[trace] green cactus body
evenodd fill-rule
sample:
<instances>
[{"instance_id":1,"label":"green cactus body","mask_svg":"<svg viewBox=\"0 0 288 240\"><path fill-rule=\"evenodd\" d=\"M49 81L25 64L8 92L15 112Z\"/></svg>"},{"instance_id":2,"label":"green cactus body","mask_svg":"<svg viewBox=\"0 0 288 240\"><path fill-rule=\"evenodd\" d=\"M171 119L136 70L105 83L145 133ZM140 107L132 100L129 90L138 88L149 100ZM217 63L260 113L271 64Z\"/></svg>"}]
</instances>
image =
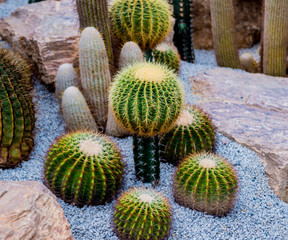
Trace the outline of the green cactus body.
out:
<instances>
[{"instance_id":1,"label":"green cactus body","mask_svg":"<svg viewBox=\"0 0 288 240\"><path fill-rule=\"evenodd\" d=\"M170 4L174 6L173 7L174 16L176 20L174 27L174 36L173 41L178 50L180 54L182 59L189 62L195 62L195 57L193 43L193 36L192 13L192 0L169 0Z\"/></svg>"},{"instance_id":2,"label":"green cactus body","mask_svg":"<svg viewBox=\"0 0 288 240\"><path fill-rule=\"evenodd\" d=\"M160 141L161 151L161 157L164 160L176 165L177 165L180 160L190 154L193 153L199 152L204 150L208 152L212 151L214 147L215 141L215 131L210 119L199 109L194 106L192 107L188 107L180 113L180 115L177 120L176 123L172 129L161 137Z\"/></svg>"},{"instance_id":3,"label":"green cactus body","mask_svg":"<svg viewBox=\"0 0 288 240\"><path fill-rule=\"evenodd\" d=\"M93 130L97 132L98 130L96 123L84 98L82 94L77 87L72 86L67 88L64 92L62 100L62 109L64 121L66 126L68 130L72 131L81 130Z\"/></svg>"},{"instance_id":4,"label":"green cactus body","mask_svg":"<svg viewBox=\"0 0 288 240\"><path fill-rule=\"evenodd\" d=\"M263 46L263 73L269 75L286 77L286 60L287 54L288 32L288 20L287 16L288 8L288 0L265 0L264 17L264 23Z\"/></svg>"},{"instance_id":5,"label":"green cactus body","mask_svg":"<svg viewBox=\"0 0 288 240\"><path fill-rule=\"evenodd\" d=\"M258 63L257 62L251 53L250 52L248 53L244 53L240 55L240 62L243 69L248 72L253 73L258 73L259 71Z\"/></svg>"},{"instance_id":6,"label":"green cactus body","mask_svg":"<svg viewBox=\"0 0 288 240\"><path fill-rule=\"evenodd\" d=\"M224 216L232 210L235 200L238 186L236 173L232 166L226 161L216 154L209 154L204 152L199 154L191 154L181 162L176 171L174 179L174 198L177 203L195 210L204 212L207 214L219 216L219 217Z\"/></svg>"},{"instance_id":7,"label":"green cactus body","mask_svg":"<svg viewBox=\"0 0 288 240\"><path fill-rule=\"evenodd\" d=\"M94 117L98 126L104 130L106 125L108 112L108 88L111 82L108 59L104 43L99 32L93 27L89 27L84 29L81 35L79 45L79 61L81 77L81 83L83 90L84 95L87 102L91 108Z\"/></svg>"},{"instance_id":8,"label":"green cactus body","mask_svg":"<svg viewBox=\"0 0 288 240\"><path fill-rule=\"evenodd\" d=\"M172 14L169 4L164 0L115 0L111 5L110 9L110 13L112 21L114 32L117 37L122 40L123 43L130 41L133 41L139 45L141 49L148 49L152 48L158 44L169 33L171 26L170 21L170 17Z\"/></svg>"},{"instance_id":9,"label":"green cactus body","mask_svg":"<svg viewBox=\"0 0 288 240\"><path fill-rule=\"evenodd\" d=\"M212 28L214 44L216 56L217 64L222 67L238 68L241 69L241 66L238 53L238 50L236 46L235 27L233 0L210 0L211 15L212 23Z\"/></svg>"},{"instance_id":10,"label":"green cactus body","mask_svg":"<svg viewBox=\"0 0 288 240\"><path fill-rule=\"evenodd\" d=\"M121 50L119 62L119 68L120 70L129 65L131 65L138 62L143 62L144 60L143 54L141 50L138 45L134 42L130 41L130 42L125 43Z\"/></svg>"},{"instance_id":11,"label":"green cactus body","mask_svg":"<svg viewBox=\"0 0 288 240\"><path fill-rule=\"evenodd\" d=\"M169 46L169 45L165 43L160 43L153 51L153 58L155 62L161 63L166 65L170 68L176 72L178 72L180 68L180 57L178 53Z\"/></svg>"},{"instance_id":12,"label":"green cactus body","mask_svg":"<svg viewBox=\"0 0 288 240\"><path fill-rule=\"evenodd\" d=\"M1 115L0 160L0 167L3 168L15 167L19 164L21 160L25 160L28 156L33 146L33 132L35 119L34 118L34 109L30 92L32 88L30 81L30 71L26 63L18 56L6 49L2 48L0 51L0 95Z\"/></svg>"},{"instance_id":13,"label":"green cactus body","mask_svg":"<svg viewBox=\"0 0 288 240\"><path fill-rule=\"evenodd\" d=\"M119 198L115 207L114 216L114 229L117 236L122 240L164 240L168 236L171 224L171 209L168 200L159 193L152 189L133 188L126 192Z\"/></svg>"},{"instance_id":14,"label":"green cactus body","mask_svg":"<svg viewBox=\"0 0 288 240\"><path fill-rule=\"evenodd\" d=\"M68 87L73 86L78 87L79 83L78 77L76 72L74 69L72 64L62 64L59 68L57 73L55 85L55 93L58 99L61 101L63 93Z\"/></svg>"},{"instance_id":15,"label":"green cactus body","mask_svg":"<svg viewBox=\"0 0 288 240\"><path fill-rule=\"evenodd\" d=\"M53 193L60 197L65 201L81 207L85 205L93 205L102 204L109 200L115 195L116 191L120 188L122 180L122 176L124 169L120 152L111 140L103 135L91 132L77 132L65 135L58 140L50 149L45 163L44 172L46 185L51 189Z\"/></svg>"}]
</instances>

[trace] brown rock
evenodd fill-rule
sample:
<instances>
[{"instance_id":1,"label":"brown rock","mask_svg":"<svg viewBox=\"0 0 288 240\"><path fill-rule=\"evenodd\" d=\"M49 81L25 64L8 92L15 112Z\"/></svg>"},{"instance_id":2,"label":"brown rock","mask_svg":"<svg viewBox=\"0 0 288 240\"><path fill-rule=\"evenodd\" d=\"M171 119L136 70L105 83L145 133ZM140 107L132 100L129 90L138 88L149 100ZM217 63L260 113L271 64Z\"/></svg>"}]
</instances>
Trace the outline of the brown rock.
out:
<instances>
[{"instance_id":1,"label":"brown rock","mask_svg":"<svg viewBox=\"0 0 288 240\"><path fill-rule=\"evenodd\" d=\"M35 74L38 78L46 84L50 84L54 83L57 71L59 66L64 63L72 63L78 51L78 43L79 35L77 19L77 15L73 9L73 1L69 0L64 0L60 1L44 1L22 7L18 9L8 17L3 19L0 23L0 32L3 39L11 45L15 51L19 52L31 64Z\"/></svg>"},{"instance_id":2,"label":"brown rock","mask_svg":"<svg viewBox=\"0 0 288 240\"><path fill-rule=\"evenodd\" d=\"M192 78L195 93L202 97L199 103L203 110L210 114L219 132L231 139L251 149L257 153L264 166L269 179L270 186L282 201L288 202L288 127L287 123L288 115L288 79L272 77L261 74L253 74L218 68L201 74L196 77Z\"/></svg>"},{"instance_id":3,"label":"brown rock","mask_svg":"<svg viewBox=\"0 0 288 240\"><path fill-rule=\"evenodd\" d=\"M64 215L63 211L55 196L42 184L38 182L28 181L17 182L9 181L0 181L0 239L20 240L18 239L27 240L35 239L40 240L69 240L73 239L69 223Z\"/></svg>"}]
</instances>

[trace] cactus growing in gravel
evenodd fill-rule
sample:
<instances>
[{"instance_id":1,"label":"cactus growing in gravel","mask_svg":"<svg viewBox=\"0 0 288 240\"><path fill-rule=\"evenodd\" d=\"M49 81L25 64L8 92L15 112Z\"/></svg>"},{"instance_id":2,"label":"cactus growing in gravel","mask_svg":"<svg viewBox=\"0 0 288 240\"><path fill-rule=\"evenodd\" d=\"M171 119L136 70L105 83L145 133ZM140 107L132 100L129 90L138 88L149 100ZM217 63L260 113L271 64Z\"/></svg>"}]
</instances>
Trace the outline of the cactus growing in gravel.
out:
<instances>
[{"instance_id":1,"label":"cactus growing in gravel","mask_svg":"<svg viewBox=\"0 0 288 240\"><path fill-rule=\"evenodd\" d=\"M81 83L83 90L84 95L91 109L95 119L98 126L104 130L106 125L108 112L108 88L111 82L111 79L107 54L105 49L105 45L99 32L93 27L89 27L84 29L81 35L79 45L79 62L81 78Z\"/></svg>"},{"instance_id":2,"label":"cactus growing in gravel","mask_svg":"<svg viewBox=\"0 0 288 240\"><path fill-rule=\"evenodd\" d=\"M81 130L91 130L98 131L98 129L95 121L85 100L85 99L82 94L77 87L72 86L67 88L64 92L62 100L62 109L64 121L66 126L70 131Z\"/></svg>"},{"instance_id":3,"label":"cactus growing in gravel","mask_svg":"<svg viewBox=\"0 0 288 240\"><path fill-rule=\"evenodd\" d=\"M225 160L216 154L202 153L198 154L191 154L181 162L176 171L174 179L174 198L177 203L195 210L204 212L211 215L224 216L232 210L234 204L238 186L236 173L232 166Z\"/></svg>"},{"instance_id":4,"label":"cactus growing in gravel","mask_svg":"<svg viewBox=\"0 0 288 240\"><path fill-rule=\"evenodd\" d=\"M103 135L91 132L77 132L65 135L58 140L50 149L45 164L44 171L46 184L57 196L62 198L66 202L74 204L80 207L86 205L93 205L102 204L111 199L120 187L122 179L122 175L124 170L120 152L111 140Z\"/></svg>"},{"instance_id":5,"label":"cactus growing in gravel","mask_svg":"<svg viewBox=\"0 0 288 240\"><path fill-rule=\"evenodd\" d=\"M161 156L164 160L176 165L181 159L190 154L202 151L212 151L215 143L215 131L210 119L204 112L197 107L193 106L194 107L188 107L181 112L173 128L168 132L162 136L160 140L161 152Z\"/></svg>"},{"instance_id":6,"label":"cactus growing in gravel","mask_svg":"<svg viewBox=\"0 0 288 240\"><path fill-rule=\"evenodd\" d=\"M169 45L165 43L162 43L158 45L157 46L152 52L153 52L153 58L155 62L161 63L166 65L176 72L178 72L180 68L180 57L177 51L173 50Z\"/></svg>"},{"instance_id":7,"label":"cactus growing in gravel","mask_svg":"<svg viewBox=\"0 0 288 240\"><path fill-rule=\"evenodd\" d=\"M124 43L129 41L133 41L137 43L143 50L152 48L163 39L169 33L171 26L170 21L170 17L172 14L170 7L166 0L116 0L112 2L109 10L110 12L113 28L115 35Z\"/></svg>"},{"instance_id":8,"label":"cactus growing in gravel","mask_svg":"<svg viewBox=\"0 0 288 240\"><path fill-rule=\"evenodd\" d=\"M0 117L0 168L16 167L21 161L26 160L33 146L33 131L35 122L34 109L30 92L32 88L30 80L31 74L28 65L18 56L9 50L2 48L0 50L0 110L1 108Z\"/></svg>"},{"instance_id":9,"label":"cactus growing in gravel","mask_svg":"<svg viewBox=\"0 0 288 240\"><path fill-rule=\"evenodd\" d=\"M138 45L134 42L130 41L130 42L125 43L121 51L119 61L119 68L120 70L127 66L137 62L143 62L144 60L143 54L141 50Z\"/></svg>"},{"instance_id":10,"label":"cactus growing in gravel","mask_svg":"<svg viewBox=\"0 0 288 240\"><path fill-rule=\"evenodd\" d=\"M168 200L159 193L152 189L133 188L126 192L119 198L115 208L113 223L116 234L121 240L162 240L167 238L171 224L171 209Z\"/></svg>"}]
</instances>

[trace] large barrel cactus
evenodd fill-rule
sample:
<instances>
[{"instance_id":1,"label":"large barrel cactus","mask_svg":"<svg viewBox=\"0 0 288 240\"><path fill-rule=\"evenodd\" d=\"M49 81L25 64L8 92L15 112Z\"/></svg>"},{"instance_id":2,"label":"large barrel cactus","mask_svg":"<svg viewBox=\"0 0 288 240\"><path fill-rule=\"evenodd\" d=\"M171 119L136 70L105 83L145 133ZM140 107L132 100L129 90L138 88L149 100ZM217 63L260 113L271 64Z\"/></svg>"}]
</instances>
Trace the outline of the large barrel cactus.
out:
<instances>
[{"instance_id":1,"label":"large barrel cactus","mask_svg":"<svg viewBox=\"0 0 288 240\"><path fill-rule=\"evenodd\" d=\"M236 195L238 186L236 173L232 166L220 156L213 154L201 153L199 154L193 154L184 159L177 168L174 180L174 195L175 201L179 204L192 209L221 217L225 215L231 211L234 205Z\"/></svg>"},{"instance_id":2,"label":"large barrel cactus","mask_svg":"<svg viewBox=\"0 0 288 240\"><path fill-rule=\"evenodd\" d=\"M171 222L171 214L170 205L167 199L165 198L159 193L152 189L133 188L126 192L119 198L115 208L114 217L114 223L113 223L116 234L121 240L162 240L166 239L169 233Z\"/></svg>"},{"instance_id":3,"label":"large barrel cactus","mask_svg":"<svg viewBox=\"0 0 288 240\"><path fill-rule=\"evenodd\" d=\"M111 199L119 188L120 188L124 169L121 159L121 155L119 150L109 138L97 133L87 132L78 132L65 135L58 140L50 149L45 164L44 171L46 184L57 196L62 198L66 202L74 204L80 207L86 205L93 205L102 204Z\"/></svg>"},{"instance_id":4,"label":"large barrel cactus","mask_svg":"<svg viewBox=\"0 0 288 240\"><path fill-rule=\"evenodd\" d=\"M33 146L33 131L35 122L34 109L30 92L32 88L30 80L31 74L28 65L18 56L6 49L2 48L0 50L0 107L1 111L0 118L0 168L16 167L21 161L26 160Z\"/></svg>"}]
</instances>

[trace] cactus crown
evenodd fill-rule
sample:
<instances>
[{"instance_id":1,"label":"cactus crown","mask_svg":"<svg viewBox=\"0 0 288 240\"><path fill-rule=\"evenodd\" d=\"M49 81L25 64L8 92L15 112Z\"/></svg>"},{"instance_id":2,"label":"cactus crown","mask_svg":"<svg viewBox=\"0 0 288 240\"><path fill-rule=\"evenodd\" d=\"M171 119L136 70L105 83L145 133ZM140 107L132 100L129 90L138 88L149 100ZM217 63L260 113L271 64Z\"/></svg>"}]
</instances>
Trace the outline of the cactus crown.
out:
<instances>
[{"instance_id":1,"label":"cactus crown","mask_svg":"<svg viewBox=\"0 0 288 240\"><path fill-rule=\"evenodd\" d=\"M134 42L130 41L125 43L121 50L119 62L119 69L121 69L127 66L137 62L142 62L144 61L144 57L142 52L138 45Z\"/></svg>"}]
</instances>

